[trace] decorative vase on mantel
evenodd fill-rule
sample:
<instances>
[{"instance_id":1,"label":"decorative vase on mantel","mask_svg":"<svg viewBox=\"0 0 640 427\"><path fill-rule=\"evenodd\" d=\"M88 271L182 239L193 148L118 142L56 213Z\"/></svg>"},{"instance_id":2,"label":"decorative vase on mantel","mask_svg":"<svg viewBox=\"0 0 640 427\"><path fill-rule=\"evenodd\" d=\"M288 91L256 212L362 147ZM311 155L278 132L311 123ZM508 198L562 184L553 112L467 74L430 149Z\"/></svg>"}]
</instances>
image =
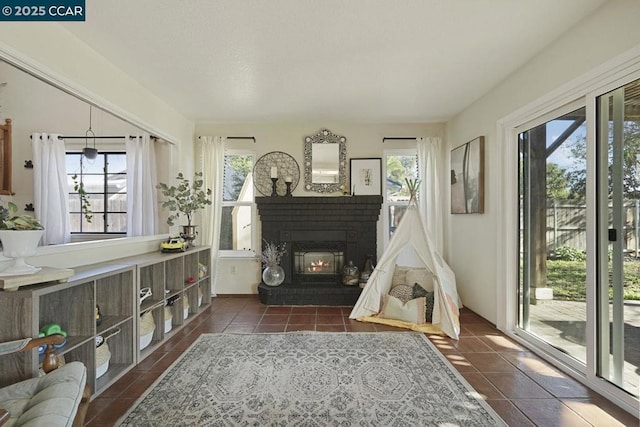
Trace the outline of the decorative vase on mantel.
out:
<instances>
[{"instance_id":1,"label":"decorative vase on mantel","mask_svg":"<svg viewBox=\"0 0 640 427\"><path fill-rule=\"evenodd\" d=\"M25 257L35 255L37 250L38 245L44 233L44 230L0 230L0 239L2 242L3 256L14 259L13 265L0 272L0 275L27 275L36 273L42 269L31 265L25 262Z\"/></svg>"},{"instance_id":2,"label":"decorative vase on mantel","mask_svg":"<svg viewBox=\"0 0 640 427\"><path fill-rule=\"evenodd\" d=\"M278 286L282 284L285 278L285 274L284 270L280 265L276 264L267 264L263 271L262 276L263 282L268 286Z\"/></svg>"}]
</instances>

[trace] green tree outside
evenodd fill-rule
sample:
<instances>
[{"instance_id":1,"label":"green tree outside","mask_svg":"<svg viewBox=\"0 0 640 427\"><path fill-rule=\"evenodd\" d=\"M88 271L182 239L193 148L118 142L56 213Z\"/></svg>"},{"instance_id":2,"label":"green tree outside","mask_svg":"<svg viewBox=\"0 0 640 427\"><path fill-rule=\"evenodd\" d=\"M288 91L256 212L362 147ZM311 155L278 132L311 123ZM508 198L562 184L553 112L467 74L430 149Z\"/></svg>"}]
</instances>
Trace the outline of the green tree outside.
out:
<instances>
[{"instance_id":1,"label":"green tree outside","mask_svg":"<svg viewBox=\"0 0 640 427\"><path fill-rule=\"evenodd\" d=\"M565 170L561 168L555 163L547 163L546 178L547 198L558 200L566 200L569 196L568 182L565 175Z\"/></svg>"}]
</instances>

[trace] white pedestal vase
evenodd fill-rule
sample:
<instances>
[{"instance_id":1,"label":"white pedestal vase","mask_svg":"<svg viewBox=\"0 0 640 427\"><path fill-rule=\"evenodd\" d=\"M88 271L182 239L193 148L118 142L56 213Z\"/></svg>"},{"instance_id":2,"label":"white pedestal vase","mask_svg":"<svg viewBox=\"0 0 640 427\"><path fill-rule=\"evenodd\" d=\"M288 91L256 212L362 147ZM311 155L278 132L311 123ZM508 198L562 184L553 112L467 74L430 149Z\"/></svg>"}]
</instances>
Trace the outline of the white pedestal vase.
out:
<instances>
[{"instance_id":1,"label":"white pedestal vase","mask_svg":"<svg viewBox=\"0 0 640 427\"><path fill-rule=\"evenodd\" d=\"M0 239L2 243L3 255L6 257L15 259L13 265L0 272L1 275L24 275L33 274L41 270L41 268L30 265L26 263L24 258L30 256L35 255L38 245L45 230L0 230Z\"/></svg>"}]
</instances>

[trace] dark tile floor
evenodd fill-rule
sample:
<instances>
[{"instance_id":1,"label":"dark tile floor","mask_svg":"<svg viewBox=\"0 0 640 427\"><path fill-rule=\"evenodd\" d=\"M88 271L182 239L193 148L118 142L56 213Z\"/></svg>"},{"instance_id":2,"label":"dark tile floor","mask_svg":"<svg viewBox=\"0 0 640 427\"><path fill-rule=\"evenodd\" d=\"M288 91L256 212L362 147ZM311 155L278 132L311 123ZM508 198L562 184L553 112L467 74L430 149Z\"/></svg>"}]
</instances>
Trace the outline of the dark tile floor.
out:
<instances>
[{"instance_id":1,"label":"dark tile floor","mask_svg":"<svg viewBox=\"0 0 640 427\"><path fill-rule=\"evenodd\" d=\"M484 319L465 309L461 315L462 334L458 341L432 334L430 339L464 377L510 426L639 426L639 420L559 371L503 335ZM88 426L111 426L179 356L202 333L223 333L227 332L260 333L310 330L315 331L344 332L405 331L396 328L359 322L348 319L351 307L265 306L259 303L256 296L215 298L211 306L145 359L116 383L91 402L86 420Z\"/></svg>"}]
</instances>

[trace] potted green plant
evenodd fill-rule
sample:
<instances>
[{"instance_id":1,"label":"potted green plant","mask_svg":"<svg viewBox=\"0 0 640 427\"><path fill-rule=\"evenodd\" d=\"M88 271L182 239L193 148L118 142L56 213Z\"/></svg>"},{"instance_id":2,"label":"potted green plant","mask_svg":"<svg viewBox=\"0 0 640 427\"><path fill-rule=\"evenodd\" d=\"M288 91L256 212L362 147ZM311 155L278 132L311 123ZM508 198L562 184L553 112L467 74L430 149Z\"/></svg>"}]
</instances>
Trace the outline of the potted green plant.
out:
<instances>
[{"instance_id":1,"label":"potted green plant","mask_svg":"<svg viewBox=\"0 0 640 427\"><path fill-rule=\"evenodd\" d=\"M176 178L177 185L168 186L164 183L157 184L157 188L161 190L162 195L167 198L162 204L162 208L167 208L171 213L166 221L170 226L174 225L176 219L183 215L187 217L187 225L183 225L183 232L181 236L190 246L197 234L195 230L196 226L192 224L193 214L197 211L212 203L210 197L212 193L211 189L204 189L204 182L202 178L202 172L196 172L192 181L184 177L183 173L178 173Z\"/></svg>"},{"instance_id":2,"label":"potted green plant","mask_svg":"<svg viewBox=\"0 0 640 427\"><path fill-rule=\"evenodd\" d=\"M12 275L33 274L41 269L25 263L24 258L35 254L36 250L44 232L44 228L35 217L28 215L17 215L18 207L12 202L8 202L6 206L0 205L0 239L2 243L3 253L6 257L14 258L14 264L1 272L5 275Z\"/></svg>"}]
</instances>

